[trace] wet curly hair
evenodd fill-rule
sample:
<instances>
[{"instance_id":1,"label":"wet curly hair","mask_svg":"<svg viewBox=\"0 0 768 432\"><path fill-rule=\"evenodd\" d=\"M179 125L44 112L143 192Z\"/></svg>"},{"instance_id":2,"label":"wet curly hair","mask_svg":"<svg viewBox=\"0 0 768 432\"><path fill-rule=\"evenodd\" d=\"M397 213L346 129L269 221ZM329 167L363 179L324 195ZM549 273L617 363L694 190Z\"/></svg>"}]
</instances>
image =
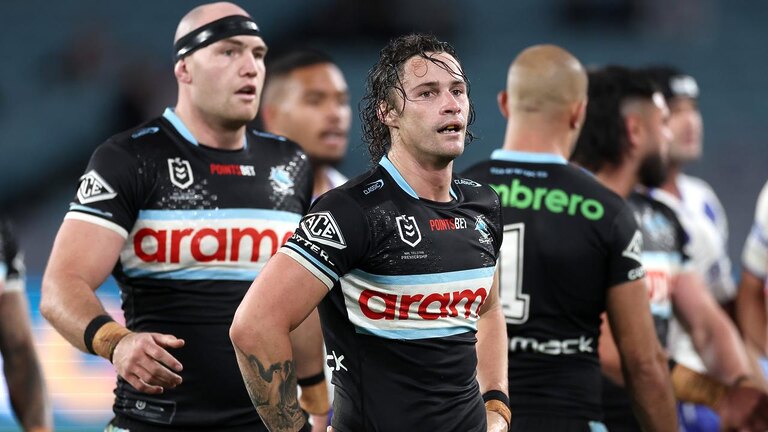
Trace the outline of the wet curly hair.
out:
<instances>
[{"instance_id":1,"label":"wet curly hair","mask_svg":"<svg viewBox=\"0 0 768 432\"><path fill-rule=\"evenodd\" d=\"M405 103L409 100L403 87L402 78L404 64L412 57L419 56L429 61L461 79L466 83L469 103L469 111L467 121L467 128L475 119L474 107L470 97L470 83L463 71L454 72L449 65L433 55L440 53L446 53L453 57L460 63L454 49L449 43L440 41L433 35L411 34L393 39L381 50L379 60L368 73L366 84L366 92L360 104L359 110L363 131L363 141L368 145L371 161L375 165L389 151L391 144L391 138L389 129L380 119L383 101L385 107L392 108L396 106L396 93ZM466 143L473 141L475 137L468 128L466 134Z\"/></svg>"}]
</instances>

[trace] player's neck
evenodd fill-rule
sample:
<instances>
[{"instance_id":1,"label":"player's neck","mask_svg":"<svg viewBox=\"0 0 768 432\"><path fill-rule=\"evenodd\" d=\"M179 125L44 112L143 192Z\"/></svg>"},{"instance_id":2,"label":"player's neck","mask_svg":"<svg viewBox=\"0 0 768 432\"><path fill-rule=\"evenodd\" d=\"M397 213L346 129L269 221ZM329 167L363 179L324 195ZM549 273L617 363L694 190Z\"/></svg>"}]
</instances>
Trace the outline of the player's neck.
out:
<instances>
[{"instance_id":1,"label":"player's neck","mask_svg":"<svg viewBox=\"0 0 768 432\"><path fill-rule=\"evenodd\" d=\"M510 118L508 121L504 141L503 149L508 150L524 152L543 153L555 154L561 156L565 159L569 159L572 144L572 140L569 134L560 130L557 126L550 121L529 117L517 119Z\"/></svg>"},{"instance_id":2,"label":"player's neck","mask_svg":"<svg viewBox=\"0 0 768 432\"><path fill-rule=\"evenodd\" d=\"M317 196L321 195L331 189L331 183L329 179L328 172L329 166L325 164L317 164L313 165L314 177L313 196L317 197Z\"/></svg>"},{"instance_id":3,"label":"player's neck","mask_svg":"<svg viewBox=\"0 0 768 432\"><path fill-rule=\"evenodd\" d=\"M678 198L682 198L681 193L677 185L677 181L680 174L682 174L682 169L681 165L677 164L671 164L668 168L667 178L661 186L661 189L677 197Z\"/></svg>"},{"instance_id":4,"label":"player's neck","mask_svg":"<svg viewBox=\"0 0 768 432\"><path fill-rule=\"evenodd\" d=\"M437 162L419 160L411 155L405 150L393 147L387 155L389 159L406 181L414 190L419 197L429 200L439 202L447 202L451 201L450 189L452 177L452 171L453 161L446 164Z\"/></svg>"},{"instance_id":5,"label":"player's neck","mask_svg":"<svg viewBox=\"0 0 768 432\"><path fill-rule=\"evenodd\" d=\"M637 167L627 163L618 166L608 165L599 170L595 175L603 185L622 197L627 198L635 188L638 182Z\"/></svg>"},{"instance_id":6,"label":"player's neck","mask_svg":"<svg viewBox=\"0 0 768 432\"><path fill-rule=\"evenodd\" d=\"M194 109L187 104L178 104L175 110L176 115L179 117L198 142L208 147L225 150L238 150L243 148L246 128L245 124L237 128L226 125L222 122L205 115L199 110Z\"/></svg>"}]
</instances>

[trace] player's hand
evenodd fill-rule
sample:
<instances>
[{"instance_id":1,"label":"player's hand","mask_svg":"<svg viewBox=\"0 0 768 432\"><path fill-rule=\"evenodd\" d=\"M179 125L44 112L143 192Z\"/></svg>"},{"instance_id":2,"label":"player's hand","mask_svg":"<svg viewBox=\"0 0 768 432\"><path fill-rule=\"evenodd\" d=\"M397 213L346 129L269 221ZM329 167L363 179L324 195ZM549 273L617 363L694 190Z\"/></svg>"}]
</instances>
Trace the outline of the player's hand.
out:
<instances>
[{"instance_id":1,"label":"player's hand","mask_svg":"<svg viewBox=\"0 0 768 432\"><path fill-rule=\"evenodd\" d=\"M730 388L719 405L717 411L721 418L721 429L728 431L758 431L762 432L768 430L768 395L755 388L745 386L743 387L734 387Z\"/></svg>"},{"instance_id":2,"label":"player's hand","mask_svg":"<svg viewBox=\"0 0 768 432\"><path fill-rule=\"evenodd\" d=\"M118 374L134 387L138 391L149 394L160 394L166 389L174 388L182 382L181 376L176 373L182 371L182 364L167 351L168 348L180 348L184 345L184 341L171 335L155 333L132 333L122 338L115 348L112 359Z\"/></svg>"},{"instance_id":3,"label":"player's hand","mask_svg":"<svg viewBox=\"0 0 768 432\"><path fill-rule=\"evenodd\" d=\"M310 421L312 425L312 432L326 432L328 425L328 415L310 415Z\"/></svg>"},{"instance_id":4,"label":"player's hand","mask_svg":"<svg viewBox=\"0 0 768 432\"><path fill-rule=\"evenodd\" d=\"M492 411L486 411L487 417L487 432L508 432L508 426L506 420L499 413Z\"/></svg>"}]
</instances>

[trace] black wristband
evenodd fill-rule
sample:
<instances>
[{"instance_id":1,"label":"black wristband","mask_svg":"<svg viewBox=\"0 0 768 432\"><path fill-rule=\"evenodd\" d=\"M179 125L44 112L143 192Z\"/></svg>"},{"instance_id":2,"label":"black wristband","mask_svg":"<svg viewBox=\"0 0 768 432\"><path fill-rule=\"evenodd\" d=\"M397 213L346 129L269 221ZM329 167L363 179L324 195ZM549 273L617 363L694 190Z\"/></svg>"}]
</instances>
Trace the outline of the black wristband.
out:
<instances>
[{"instance_id":1,"label":"black wristband","mask_svg":"<svg viewBox=\"0 0 768 432\"><path fill-rule=\"evenodd\" d=\"M497 390L491 390L484 393L482 396L484 402L488 402L490 400L498 400L505 404L509 408L510 402L509 397L501 391Z\"/></svg>"},{"instance_id":2,"label":"black wristband","mask_svg":"<svg viewBox=\"0 0 768 432\"><path fill-rule=\"evenodd\" d=\"M112 322L115 320L110 316L105 314L97 316L90 321L86 328L84 332L84 342L85 346L89 353L96 355L96 353L93 348L93 340L98 330L104 325L110 322Z\"/></svg>"},{"instance_id":3,"label":"black wristband","mask_svg":"<svg viewBox=\"0 0 768 432\"><path fill-rule=\"evenodd\" d=\"M298 379L297 382L299 386L304 387L311 386L319 383L325 380L324 370L313 376L305 378Z\"/></svg>"}]
</instances>

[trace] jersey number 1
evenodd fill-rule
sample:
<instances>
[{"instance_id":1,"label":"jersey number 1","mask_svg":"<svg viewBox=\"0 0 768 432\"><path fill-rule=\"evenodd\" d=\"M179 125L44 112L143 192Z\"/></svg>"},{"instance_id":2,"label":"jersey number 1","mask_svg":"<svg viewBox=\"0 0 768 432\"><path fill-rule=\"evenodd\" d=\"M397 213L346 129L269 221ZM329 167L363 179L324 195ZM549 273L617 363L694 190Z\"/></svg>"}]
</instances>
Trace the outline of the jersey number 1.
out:
<instances>
[{"instance_id":1,"label":"jersey number 1","mask_svg":"<svg viewBox=\"0 0 768 432\"><path fill-rule=\"evenodd\" d=\"M504 314L508 324L523 324L528 320L530 303L530 295L522 293L523 281L523 264L524 236L525 226L523 222L504 226L504 237L500 254L501 261L500 270L500 291Z\"/></svg>"}]
</instances>

